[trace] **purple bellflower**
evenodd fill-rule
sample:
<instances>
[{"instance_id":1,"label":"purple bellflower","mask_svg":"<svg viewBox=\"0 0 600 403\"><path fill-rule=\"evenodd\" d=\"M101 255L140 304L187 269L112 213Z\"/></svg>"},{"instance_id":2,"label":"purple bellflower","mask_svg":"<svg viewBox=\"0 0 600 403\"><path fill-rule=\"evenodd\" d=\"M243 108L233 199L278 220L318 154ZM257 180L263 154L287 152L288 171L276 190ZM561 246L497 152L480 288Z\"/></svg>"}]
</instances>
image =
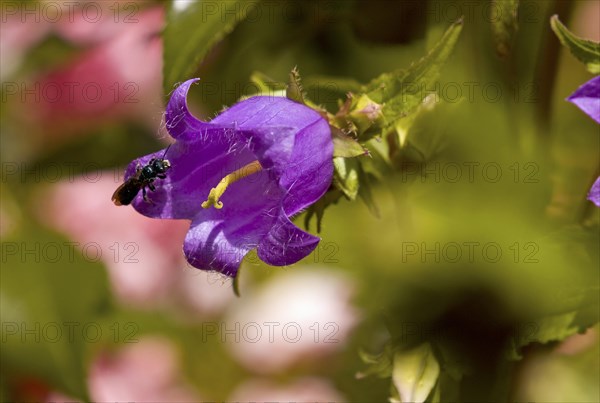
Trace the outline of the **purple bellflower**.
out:
<instances>
[{"instance_id":1,"label":"purple bellflower","mask_svg":"<svg viewBox=\"0 0 600 403\"><path fill-rule=\"evenodd\" d=\"M600 76L597 76L581 86L572 94L566 99L574 104L598 123L600 124Z\"/></svg>"},{"instance_id":2,"label":"purple bellflower","mask_svg":"<svg viewBox=\"0 0 600 403\"><path fill-rule=\"evenodd\" d=\"M566 99L573 103L598 123L600 124L600 76L597 76L581 86L571 95ZM600 176L592 186L587 198L599 207L600 207Z\"/></svg>"},{"instance_id":3,"label":"purple bellflower","mask_svg":"<svg viewBox=\"0 0 600 403\"><path fill-rule=\"evenodd\" d=\"M600 176L599 179L598 177L590 190L590 191L588 195L588 200L592 201L596 206L600 207Z\"/></svg>"},{"instance_id":4,"label":"purple bellflower","mask_svg":"<svg viewBox=\"0 0 600 403\"><path fill-rule=\"evenodd\" d=\"M329 123L312 109L283 97L259 96L249 98L234 105L209 122L198 120L188 110L186 98L191 85L200 79L190 79L175 89L167 106L165 117L167 130L176 141L167 149L142 157L129 164L126 170L125 180L136 175L136 167L145 165L153 158L166 158L171 166L164 179L157 179L153 184L157 190L148 193L148 202L143 199L141 191L131 203L138 212L152 218L192 220L183 245L184 254L191 265L200 269L217 271L234 278L242 259L250 250L257 248L258 258L271 265L282 266L294 263L311 253L321 239L295 226L289 219L318 200L329 188L333 173L333 146Z\"/></svg>"}]
</instances>

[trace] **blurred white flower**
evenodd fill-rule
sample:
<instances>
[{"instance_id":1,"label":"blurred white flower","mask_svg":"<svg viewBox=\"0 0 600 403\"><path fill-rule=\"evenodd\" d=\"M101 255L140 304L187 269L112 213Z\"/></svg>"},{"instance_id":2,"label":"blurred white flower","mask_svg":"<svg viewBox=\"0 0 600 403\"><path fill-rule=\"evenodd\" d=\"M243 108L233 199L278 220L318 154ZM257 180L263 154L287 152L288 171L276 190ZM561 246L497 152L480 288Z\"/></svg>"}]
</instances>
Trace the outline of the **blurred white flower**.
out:
<instances>
[{"instance_id":1,"label":"blurred white flower","mask_svg":"<svg viewBox=\"0 0 600 403\"><path fill-rule=\"evenodd\" d=\"M341 348L358 319L357 311L350 303L354 288L350 278L342 273L323 268L310 268L306 266L297 266L292 270L282 273L265 285L254 294L248 293L233 303L220 330L221 339L228 347L233 355L242 365L257 373L271 373L283 370L301 361L309 361L326 356Z\"/></svg>"},{"instance_id":2,"label":"blurred white flower","mask_svg":"<svg viewBox=\"0 0 600 403\"><path fill-rule=\"evenodd\" d=\"M235 299L231 284L231 279L220 274L196 269L188 264L179 278L179 289L187 304L191 306L195 312L201 315L215 315L221 312L231 301Z\"/></svg>"},{"instance_id":3,"label":"blurred white flower","mask_svg":"<svg viewBox=\"0 0 600 403\"><path fill-rule=\"evenodd\" d=\"M228 400L234 402L337 402L347 401L334 387L329 381L313 377L304 377L286 385L280 385L271 381L258 379L249 380L237 387Z\"/></svg>"}]
</instances>

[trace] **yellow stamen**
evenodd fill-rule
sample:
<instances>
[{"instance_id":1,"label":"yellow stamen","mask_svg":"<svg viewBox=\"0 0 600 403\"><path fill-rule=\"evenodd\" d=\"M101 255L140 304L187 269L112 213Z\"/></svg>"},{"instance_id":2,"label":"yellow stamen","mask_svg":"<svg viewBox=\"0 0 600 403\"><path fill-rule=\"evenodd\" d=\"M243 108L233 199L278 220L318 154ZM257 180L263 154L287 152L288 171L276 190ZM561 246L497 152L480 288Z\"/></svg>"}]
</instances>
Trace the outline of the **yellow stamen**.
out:
<instances>
[{"instance_id":1,"label":"yellow stamen","mask_svg":"<svg viewBox=\"0 0 600 403\"><path fill-rule=\"evenodd\" d=\"M206 209L213 206L217 209L221 209L223 207L223 203L219 199L224 193L228 186L243 178L253 174L262 170L262 167L259 161L254 161L224 177L215 188L212 188L209 194L208 199L201 204L202 207Z\"/></svg>"}]
</instances>

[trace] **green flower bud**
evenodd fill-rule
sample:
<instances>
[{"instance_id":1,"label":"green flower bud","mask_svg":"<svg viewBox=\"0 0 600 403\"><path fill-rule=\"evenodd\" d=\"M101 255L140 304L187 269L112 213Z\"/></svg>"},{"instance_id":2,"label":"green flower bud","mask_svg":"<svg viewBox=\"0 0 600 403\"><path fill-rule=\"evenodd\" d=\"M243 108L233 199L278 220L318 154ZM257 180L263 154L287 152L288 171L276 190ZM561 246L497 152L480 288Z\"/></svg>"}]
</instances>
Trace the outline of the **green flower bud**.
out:
<instances>
[{"instance_id":1,"label":"green flower bud","mask_svg":"<svg viewBox=\"0 0 600 403\"><path fill-rule=\"evenodd\" d=\"M349 114L348 114L347 119L353 123L357 129L359 135L363 133L373 125L383 123L382 105L377 103L369 98L365 93L357 99L353 99Z\"/></svg>"}]
</instances>

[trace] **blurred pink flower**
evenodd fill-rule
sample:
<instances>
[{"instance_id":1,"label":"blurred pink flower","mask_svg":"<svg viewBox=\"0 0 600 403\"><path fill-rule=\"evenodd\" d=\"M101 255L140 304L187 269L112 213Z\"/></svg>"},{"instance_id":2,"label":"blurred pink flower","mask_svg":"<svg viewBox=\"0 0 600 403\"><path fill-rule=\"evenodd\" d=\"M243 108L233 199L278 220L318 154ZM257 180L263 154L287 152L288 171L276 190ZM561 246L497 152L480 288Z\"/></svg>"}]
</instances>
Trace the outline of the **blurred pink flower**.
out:
<instances>
[{"instance_id":1,"label":"blurred pink flower","mask_svg":"<svg viewBox=\"0 0 600 403\"><path fill-rule=\"evenodd\" d=\"M84 258L91 261L100 260L105 264L116 295L124 301L144 306L157 302L168 295L182 270L184 259L181 245L190 223L176 220L154 220L140 215L131 208L116 208L111 200L112 191L122 182L114 177L121 172L99 171L84 176L63 181L55 185L42 200L37 207L40 219L50 226L65 233L73 240L79 243L74 249L83 252Z\"/></svg>"},{"instance_id":2,"label":"blurred pink flower","mask_svg":"<svg viewBox=\"0 0 600 403\"><path fill-rule=\"evenodd\" d=\"M66 65L40 79L39 90L41 94L38 105L33 105L38 114L39 124L50 122L58 129L51 131L53 135L64 134L65 131L77 130L103 122L106 118L117 119L126 117L144 122L154 129L162 117L161 77L162 65L162 44L159 33L162 28L164 17L163 8L159 6L142 11L135 16L137 23L116 23L108 21L93 24L81 19L72 24L62 25L63 34L68 36L73 40L82 33L90 37L100 32L104 40ZM29 96L27 100L38 100Z\"/></svg>"},{"instance_id":3,"label":"blurred pink flower","mask_svg":"<svg viewBox=\"0 0 600 403\"><path fill-rule=\"evenodd\" d=\"M572 25L575 33L579 36L586 38L595 42L600 42L600 26L598 23L598 17L600 14L600 2L594 1L585 1L583 2L577 2L573 12Z\"/></svg>"},{"instance_id":4,"label":"blurred pink flower","mask_svg":"<svg viewBox=\"0 0 600 403\"><path fill-rule=\"evenodd\" d=\"M296 380L292 383L285 385L279 385L271 381L258 379L250 380L242 384L236 389L228 400L234 402L342 402L346 400L334 387L329 381L313 377L304 377Z\"/></svg>"},{"instance_id":5,"label":"blurred pink flower","mask_svg":"<svg viewBox=\"0 0 600 403\"><path fill-rule=\"evenodd\" d=\"M128 345L122 348L115 353L101 353L92 363L88 378L89 393L92 401L102 402L117 401L148 402L197 402L203 400L183 381L176 350L168 340L157 337L145 337L137 343ZM46 401L51 402L70 402L74 400L58 393L54 393Z\"/></svg>"},{"instance_id":6,"label":"blurred pink flower","mask_svg":"<svg viewBox=\"0 0 600 403\"><path fill-rule=\"evenodd\" d=\"M127 119L137 121L154 129L162 119L162 42L159 34L164 24L164 6L145 2L122 2L120 12L116 2L59 2L23 4L16 2L7 7L6 19L1 26L0 53L2 80L6 81L16 72L30 50L53 32L71 44L81 48L76 55L49 70L47 66L40 66L37 72L3 83L6 102L15 107L10 110L22 125L27 125L28 129L40 131L44 137L53 139L70 135L112 120Z\"/></svg>"},{"instance_id":7,"label":"blurred pink flower","mask_svg":"<svg viewBox=\"0 0 600 403\"><path fill-rule=\"evenodd\" d=\"M598 344L599 338L597 326L588 329L583 333L570 336L564 340L554 349L553 353L559 355L575 355L586 351L593 348L594 346Z\"/></svg>"},{"instance_id":8,"label":"blurred pink flower","mask_svg":"<svg viewBox=\"0 0 600 403\"><path fill-rule=\"evenodd\" d=\"M61 15L62 18L53 25L55 32L66 40L75 44L83 46L104 42L124 31L127 27L140 22L140 18L141 8L150 3L145 0L138 1L124 0L116 0L118 1L93 2L93 4L71 3L71 11L67 4L63 4Z\"/></svg>"},{"instance_id":9,"label":"blurred pink flower","mask_svg":"<svg viewBox=\"0 0 600 403\"><path fill-rule=\"evenodd\" d=\"M310 268L306 266L298 266L293 270L282 273L266 284L255 294L247 293L242 299L234 301L223 325L225 329L221 329L221 335L234 357L247 368L257 373L270 373L277 372L303 361L322 361L327 356L342 348L350 332L358 320L358 313L350 303L354 288L350 278L340 272L322 268ZM223 332L233 330L241 336L238 342Z\"/></svg>"}]
</instances>

